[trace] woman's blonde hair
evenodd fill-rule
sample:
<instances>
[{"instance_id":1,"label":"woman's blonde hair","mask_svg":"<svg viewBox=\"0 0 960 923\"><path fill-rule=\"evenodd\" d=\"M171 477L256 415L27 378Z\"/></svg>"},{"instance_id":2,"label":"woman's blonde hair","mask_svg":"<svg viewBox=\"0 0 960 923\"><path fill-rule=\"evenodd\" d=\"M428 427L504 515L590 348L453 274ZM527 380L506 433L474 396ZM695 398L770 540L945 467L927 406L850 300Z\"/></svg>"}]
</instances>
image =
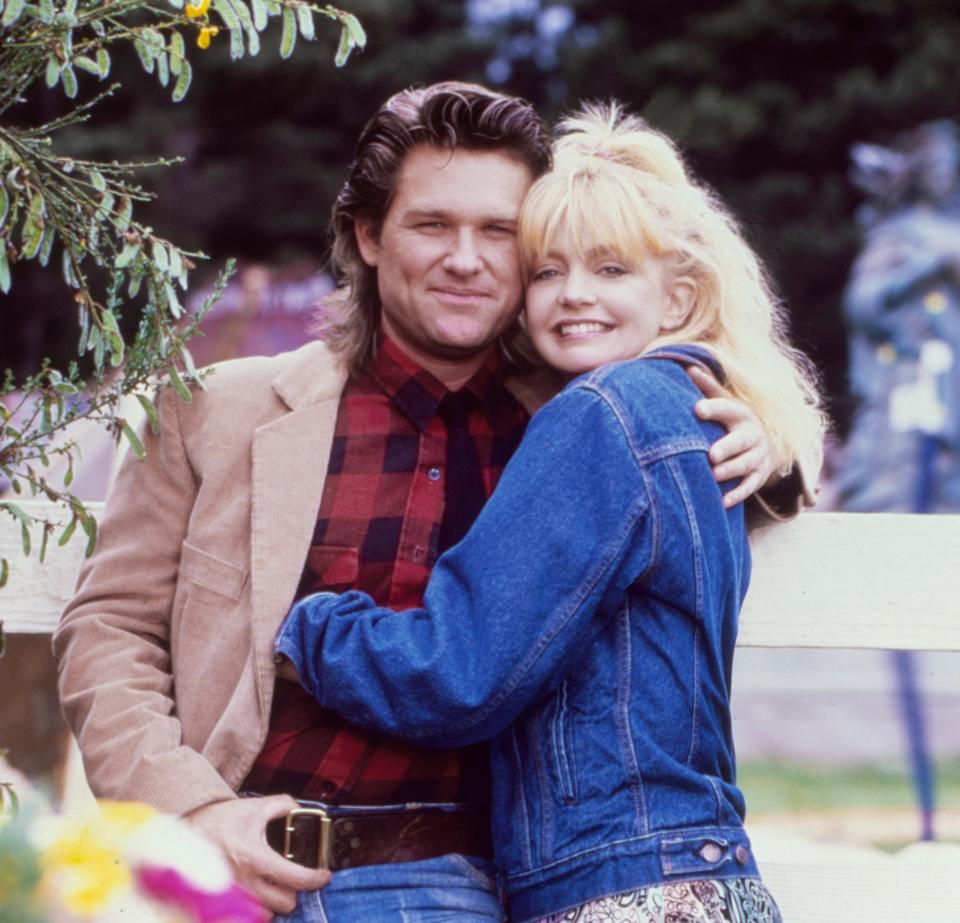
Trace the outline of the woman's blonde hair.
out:
<instances>
[{"instance_id":1,"label":"woman's blonde hair","mask_svg":"<svg viewBox=\"0 0 960 923\"><path fill-rule=\"evenodd\" d=\"M709 348L723 367L731 393L751 406L769 433L783 473L796 462L819 456L825 427L815 375L808 359L788 343L785 313L772 292L758 259L743 238L734 219L710 191L690 176L674 143L636 116L625 114L619 104L590 104L559 124L552 170L536 181L524 202L519 221L519 240L525 269L546 254L557 231L565 224L577 248L584 254L599 247L629 265L638 266L650 255L662 259L671 279L686 277L695 285L694 303L683 325L654 340L644 351L673 343L692 342Z\"/></svg>"}]
</instances>

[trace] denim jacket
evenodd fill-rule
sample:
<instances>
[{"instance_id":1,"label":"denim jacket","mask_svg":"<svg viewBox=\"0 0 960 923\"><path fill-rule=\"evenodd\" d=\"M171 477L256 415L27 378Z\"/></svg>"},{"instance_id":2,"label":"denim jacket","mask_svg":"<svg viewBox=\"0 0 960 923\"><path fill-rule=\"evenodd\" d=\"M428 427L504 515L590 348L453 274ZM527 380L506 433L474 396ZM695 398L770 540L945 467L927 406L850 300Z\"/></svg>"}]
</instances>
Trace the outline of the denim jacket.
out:
<instances>
[{"instance_id":1,"label":"denim jacket","mask_svg":"<svg viewBox=\"0 0 960 923\"><path fill-rule=\"evenodd\" d=\"M421 608L395 613L356 591L309 596L294 607L278 634L277 649L294 661L304 686L322 703L363 725L425 745L450 746L491 738L494 847L515 920L534 919L599 897L675 880L758 876L743 824L744 800L736 785L729 702L738 613L749 582L750 561L742 505L725 511L706 453L720 429L697 420L692 407L700 396L681 365L710 360L696 347L674 347L610 365L576 379L536 414L495 492L465 539L438 559Z\"/></svg>"}]
</instances>

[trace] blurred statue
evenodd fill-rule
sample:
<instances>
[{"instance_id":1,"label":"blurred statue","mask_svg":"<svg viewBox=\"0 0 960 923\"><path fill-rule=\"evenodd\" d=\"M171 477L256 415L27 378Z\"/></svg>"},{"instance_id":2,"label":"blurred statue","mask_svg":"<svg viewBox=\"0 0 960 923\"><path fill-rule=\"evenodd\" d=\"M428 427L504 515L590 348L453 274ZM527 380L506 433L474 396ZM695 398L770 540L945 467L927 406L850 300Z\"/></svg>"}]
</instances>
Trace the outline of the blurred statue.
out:
<instances>
[{"instance_id":1,"label":"blurred statue","mask_svg":"<svg viewBox=\"0 0 960 923\"><path fill-rule=\"evenodd\" d=\"M852 147L852 181L868 195L858 217L865 230L865 244L854 265L845 297L844 311L850 339L850 383L858 403L839 486L840 506L851 511L960 512L960 181L960 147L956 125L941 120L898 135L890 149L861 143Z\"/></svg>"}]
</instances>

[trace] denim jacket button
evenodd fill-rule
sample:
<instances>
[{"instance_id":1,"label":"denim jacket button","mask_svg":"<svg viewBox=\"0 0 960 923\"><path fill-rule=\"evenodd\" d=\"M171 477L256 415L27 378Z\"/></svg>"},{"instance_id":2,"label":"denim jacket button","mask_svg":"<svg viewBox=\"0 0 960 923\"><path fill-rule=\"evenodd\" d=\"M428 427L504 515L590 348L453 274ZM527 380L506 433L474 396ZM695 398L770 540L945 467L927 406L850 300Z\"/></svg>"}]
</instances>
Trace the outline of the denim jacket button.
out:
<instances>
[{"instance_id":1,"label":"denim jacket button","mask_svg":"<svg viewBox=\"0 0 960 923\"><path fill-rule=\"evenodd\" d=\"M721 847L714 843L709 842L700 849L700 856L707 862L714 863L719 861L722 856L722 852Z\"/></svg>"},{"instance_id":2,"label":"denim jacket button","mask_svg":"<svg viewBox=\"0 0 960 923\"><path fill-rule=\"evenodd\" d=\"M735 860L741 865L746 865L749 860L749 851L742 845L738 845L735 850Z\"/></svg>"}]
</instances>

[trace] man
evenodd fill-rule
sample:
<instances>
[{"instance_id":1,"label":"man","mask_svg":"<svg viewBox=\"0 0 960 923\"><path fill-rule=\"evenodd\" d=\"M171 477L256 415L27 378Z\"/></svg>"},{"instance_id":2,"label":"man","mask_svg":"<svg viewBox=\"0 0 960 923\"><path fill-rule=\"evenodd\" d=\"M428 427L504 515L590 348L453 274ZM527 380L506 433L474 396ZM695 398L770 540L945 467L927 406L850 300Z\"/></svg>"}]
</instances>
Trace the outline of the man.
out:
<instances>
[{"instance_id":1,"label":"man","mask_svg":"<svg viewBox=\"0 0 960 923\"><path fill-rule=\"evenodd\" d=\"M488 864L484 754L427 752L370 734L321 709L297 685L275 678L273 637L294 598L319 589L362 588L386 605L418 606L435 558L463 534L522 435L529 414L554 387L547 372L519 375L506 355L519 341L515 322L523 293L514 235L519 206L532 180L549 166L549 142L529 104L469 84L441 84L397 94L385 104L361 134L355 161L334 209L334 262L344 278L343 298L325 318L322 340L287 355L224 363L187 404L168 391L161 395L159 434L146 433L147 459L125 463L104 514L99 542L54 638L64 710L78 738L92 788L101 797L141 799L185 816L225 850L239 880L272 912L289 913L304 891L295 920L474 918L502 919ZM284 859L267 844L266 825L296 808L294 797L336 806L332 868L356 867L322 891L330 875ZM746 409L721 398L707 403L707 411L737 428L713 449L719 478L748 475L739 492L746 496L771 473L768 454ZM301 837L323 838L326 821L295 814L283 849L297 858ZM382 806L412 804L412 810L389 813ZM456 804L450 812L420 804Z\"/></svg>"}]
</instances>

